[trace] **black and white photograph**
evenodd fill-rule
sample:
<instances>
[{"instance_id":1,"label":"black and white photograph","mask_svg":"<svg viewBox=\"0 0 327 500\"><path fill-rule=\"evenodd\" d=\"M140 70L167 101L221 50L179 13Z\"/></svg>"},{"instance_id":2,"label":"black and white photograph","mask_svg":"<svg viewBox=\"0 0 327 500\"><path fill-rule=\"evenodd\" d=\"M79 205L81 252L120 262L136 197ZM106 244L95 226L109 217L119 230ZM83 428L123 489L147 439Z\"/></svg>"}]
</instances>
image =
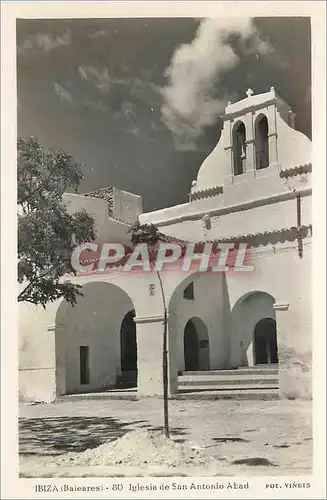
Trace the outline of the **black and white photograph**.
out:
<instances>
[{"instance_id":1,"label":"black and white photograph","mask_svg":"<svg viewBox=\"0 0 327 500\"><path fill-rule=\"evenodd\" d=\"M313 293L324 299L323 260L317 277L314 254L316 234L326 230L316 226L315 176L325 175L325 157L315 155L317 140L323 137L324 120L314 115L316 109L325 115L325 97L312 90L325 87L313 69L322 53L320 68L325 67L325 52L315 48L316 27L309 6L301 8L301 2L270 2L275 8L264 14L264 2L211 2L212 9L198 9L160 12L132 1L111 16L109 2L73 2L66 17L64 2L55 2L59 15L45 14L46 2L34 2L34 17L24 4L11 20L15 50L12 61L15 96L14 150L15 165L2 164L3 180L8 169L12 170L14 191L3 196L17 212L12 215L14 284L10 304L15 303L16 353L17 390L10 384L11 398L16 397L18 481L28 480L24 498L139 498L263 498L324 498L324 455L320 460L320 475L314 469L320 429L313 406L325 397L323 365L319 388L315 391L316 374L323 355L324 328L315 312ZM323 16L323 2L312 2ZM14 487L8 483L4 499Z\"/></svg>"}]
</instances>

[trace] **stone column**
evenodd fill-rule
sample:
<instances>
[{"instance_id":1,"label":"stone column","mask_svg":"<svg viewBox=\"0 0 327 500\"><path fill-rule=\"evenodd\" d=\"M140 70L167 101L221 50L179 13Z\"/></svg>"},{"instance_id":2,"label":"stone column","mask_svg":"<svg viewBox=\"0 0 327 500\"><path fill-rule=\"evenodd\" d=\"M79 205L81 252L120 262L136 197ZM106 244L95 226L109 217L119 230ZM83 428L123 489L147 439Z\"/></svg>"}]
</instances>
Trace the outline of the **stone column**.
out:
<instances>
[{"instance_id":1,"label":"stone column","mask_svg":"<svg viewBox=\"0 0 327 500\"><path fill-rule=\"evenodd\" d=\"M269 159L269 167L278 165L278 144L277 123L277 119L276 115L277 111L275 105L270 105L266 113L268 121L268 137Z\"/></svg>"},{"instance_id":2,"label":"stone column","mask_svg":"<svg viewBox=\"0 0 327 500\"><path fill-rule=\"evenodd\" d=\"M47 330L53 332L55 336L55 371L56 393L56 397L66 394L66 362L65 339L66 335L67 337L67 332L64 326L60 325L56 325L54 326L49 326Z\"/></svg>"},{"instance_id":3,"label":"stone column","mask_svg":"<svg viewBox=\"0 0 327 500\"><path fill-rule=\"evenodd\" d=\"M163 346L164 316L139 316L134 318L136 324L137 338L137 356L138 378L138 394L142 397L163 397ZM172 356L173 347L170 340L169 329L168 331L168 390L169 394L177 392L177 370L173 361L173 354ZM169 328L169 320L167 327Z\"/></svg>"},{"instance_id":4,"label":"stone column","mask_svg":"<svg viewBox=\"0 0 327 500\"><path fill-rule=\"evenodd\" d=\"M246 139L246 170L249 178L254 178L255 168L255 152L254 143L255 139L254 135L253 112L251 111L246 114L244 120L246 124L246 130L247 134Z\"/></svg>"},{"instance_id":5,"label":"stone column","mask_svg":"<svg viewBox=\"0 0 327 500\"><path fill-rule=\"evenodd\" d=\"M303 339L309 337L305 323L298 310L292 310L289 303L285 302L275 302L274 307L276 319L279 369L279 391L282 398L294 399L297 398L311 398L312 392L311 383L311 354L310 341L304 343Z\"/></svg>"}]
</instances>

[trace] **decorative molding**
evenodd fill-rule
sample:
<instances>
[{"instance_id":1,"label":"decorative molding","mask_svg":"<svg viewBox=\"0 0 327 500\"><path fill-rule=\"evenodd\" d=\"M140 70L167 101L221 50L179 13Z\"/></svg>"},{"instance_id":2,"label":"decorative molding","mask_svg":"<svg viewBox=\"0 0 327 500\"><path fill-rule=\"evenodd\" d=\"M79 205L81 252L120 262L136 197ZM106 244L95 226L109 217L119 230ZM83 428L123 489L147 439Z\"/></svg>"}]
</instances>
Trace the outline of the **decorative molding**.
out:
<instances>
[{"instance_id":1,"label":"decorative molding","mask_svg":"<svg viewBox=\"0 0 327 500\"><path fill-rule=\"evenodd\" d=\"M281 178L286 178L304 174L311 173L312 171L312 165L313 164L310 163L298 166L289 169L281 170L279 174Z\"/></svg>"},{"instance_id":2,"label":"decorative molding","mask_svg":"<svg viewBox=\"0 0 327 500\"><path fill-rule=\"evenodd\" d=\"M273 305L273 309L279 311L287 311L289 308L289 303L285 302L281 303L276 303Z\"/></svg>"},{"instance_id":3,"label":"decorative molding","mask_svg":"<svg viewBox=\"0 0 327 500\"><path fill-rule=\"evenodd\" d=\"M271 230L271 231L243 234L221 238L214 240L209 240L196 242L195 245L205 245L206 243L215 245L217 243L237 243L246 242L250 246L254 247L256 246L267 245L275 240L274 243L281 241L295 241L300 233L303 238L312 236L312 225L303 225L299 227L294 226ZM188 243L184 240L182 240L159 233L163 237L163 241L185 245ZM254 244L254 240L259 240L257 245Z\"/></svg>"},{"instance_id":4,"label":"decorative molding","mask_svg":"<svg viewBox=\"0 0 327 500\"><path fill-rule=\"evenodd\" d=\"M199 199L202 199L216 196L220 194L223 194L223 187L221 186L214 186L216 187L205 189L206 190L196 191L194 192L189 195L189 201L195 201Z\"/></svg>"},{"instance_id":5,"label":"decorative molding","mask_svg":"<svg viewBox=\"0 0 327 500\"><path fill-rule=\"evenodd\" d=\"M307 226L302 225L299 228L295 226L269 231L254 233L245 234L233 236L226 238L219 239L219 243L237 243L246 242L249 247L254 247L263 245L267 245L269 243L275 243L281 241L295 241L299 235L303 238L311 236L312 230L311 225ZM217 243L214 241L208 241L208 243ZM204 242L199 242L199 244L204 244Z\"/></svg>"},{"instance_id":6,"label":"decorative molding","mask_svg":"<svg viewBox=\"0 0 327 500\"><path fill-rule=\"evenodd\" d=\"M134 317L134 322L137 324L156 323L159 322L164 322L164 316L162 315L158 316L138 316ZM167 318L168 320L168 315Z\"/></svg>"},{"instance_id":7,"label":"decorative molding","mask_svg":"<svg viewBox=\"0 0 327 500\"><path fill-rule=\"evenodd\" d=\"M19 371L31 371L48 370L56 370L56 366L53 366L49 367L21 367L20 366Z\"/></svg>"},{"instance_id":8,"label":"decorative molding","mask_svg":"<svg viewBox=\"0 0 327 500\"><path fill-rule=\"evenodd\" d=\"M47 331L52 332L50 331L55 331L59 329L64 329L64 325L48 325L47 327Z\"/></svg>"},{"instance_id":9,"label":"decorative molding","mask_svg":"<svg viewBox=\"0 0 327 500\"><path fill-rule=\"evenodd\" d=\"M296 198L296 193L292 191L288 191L288 192L257 199L238 204L220 208L210 209L203 210L180 216L169 218L154 222L157 227L169 225L189 220L196 220L200 219L207 214L212 217L230 214L248 210L259 207L272 204L283 201L291 200ZM312 192L312 188L307 188L300 191L302 197L311 196Z\"/></svg>"},{"instance_id":10,"label":"decorative molding","mask_svg":"<svg viewBox=\"0 0 327 500\"><path fill-rule=\"evenodd\" d=\"M86 193L83 194L83 196L88 197L99 199L103 200L103 201L107 202L108 208L108 216L112 216L114 212L114 187L107 187L105 188L104 188Z\"/></svg>"},{"instance_id":11,"label":"decorative molding","mask_svg":"<svg viewBox=\"0 0 327 500\"><path fill-rule=\"evenodd\" d=\"M264 102L259 103L255 105L245 106L244 108L234 111L235 112L232 111L221 116L222 121L226 121L228 120L233 121L234 119L244 115L251 112L253 113L257 111L267 107L271 105L273 105L277 106L278 102L278 97L273 97L275 98L268 99Z\"/></svg>"}]
</instances>

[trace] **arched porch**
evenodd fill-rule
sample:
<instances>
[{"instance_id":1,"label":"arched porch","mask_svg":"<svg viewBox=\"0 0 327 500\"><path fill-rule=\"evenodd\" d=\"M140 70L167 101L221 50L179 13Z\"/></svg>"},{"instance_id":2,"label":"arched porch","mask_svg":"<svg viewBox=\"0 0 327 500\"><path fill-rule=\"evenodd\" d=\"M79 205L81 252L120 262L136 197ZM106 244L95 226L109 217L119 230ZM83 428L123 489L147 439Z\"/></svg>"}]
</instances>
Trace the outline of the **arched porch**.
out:
<instances>
[{"instance_id":1,"label":"arched porch","mask_svg":"<svg viewBox=\"0 0 327 500\"><path fill-rule=\"evenodd\" d=\"M56 316L56 329L56 357L57 375L61 380L61 386L65 388L64 392L68 394L84 392L92 392L115 387L120 378L122 370L121 357L121 331L126 329L124 322L130 311L134 310L134 305L129 295L123 290L114 284L106 282L88 282L82 288L83 296L79 297L74 307L64 301L60 304Z\"/></svg>"},{"instance_id":2,"label":"arched porch","mask_svg":"<svg viewBox=\"0 0 327 500\"><path fill-rule=\"evenodd\" d=\"M257 290L245 294L239 298L233 308L232 313L231 348L231 364L233 369L242 366L253 366L258 365L273 364L278 362L277 345L277 331L274 306L275 298L268 293Z\"/></svg>"}]
</instances>

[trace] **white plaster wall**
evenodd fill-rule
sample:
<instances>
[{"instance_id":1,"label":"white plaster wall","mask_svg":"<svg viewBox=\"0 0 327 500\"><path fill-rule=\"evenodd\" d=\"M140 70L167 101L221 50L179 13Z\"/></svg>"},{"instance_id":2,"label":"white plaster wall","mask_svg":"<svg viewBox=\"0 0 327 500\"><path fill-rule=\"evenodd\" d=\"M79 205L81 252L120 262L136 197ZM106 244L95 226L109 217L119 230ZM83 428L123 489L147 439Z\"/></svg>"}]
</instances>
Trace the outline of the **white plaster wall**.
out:
<instances>
[{"instance_id":1,"label":"white plaster wall","mask_svg":"<svg viewBox=\"0 0 327 500\"><path fill-rule=\"evenodd\" d=\"M196 181L197 181L196 190L202 190L217 186L222 186L226 177L231 174L231 149L225 149L231 145L231 131L230 122L225 122L221 134L219 141L214 149L204 161L200 167Z\"/></svg>"},{"instance_id":2,"label":"white plaster wall","mask_svg":"<svg viewBox=\"0 0 327 500\"><path fill-rule=\"evenodd\" d=\"M19 368L19 397L21 401L30 401L53 402L56 398L56 375L55 370L50 366L46 368Z\"/></svg>"},{"instance_id":3,"label":"white plaster wall","mask_svg":"<svg viewBox=\"0 0 327 500\"><path fill-rule=\"evenodd\" d=\"M247 210L236 211L219 216L212 215L211 220L211 230L204 230L201 218L184 220L180 222L160 226L160 231L166 234L189 241L201 241L221 238L225 238L248 234L275 230L295 226L297 225L297 211L296 198L290 200L282 201L276 203L260 206ZM312 200L311 196L304 196L301 200L301 210L302 224L307 225L311 223L312 217Z\"/></svg>"},{"instance_id":4,"label":"white plaster wall","mask_svg":"<svg viewBox=\"0 0 327 500\"><path fill-rule=\"evenodd\" d=\"M142 213L143 209L142 204L142 198L138 195L115 188L113 190L114 199L113 210L113 216L119 219L128 223L132 224L136 221L138 216Z\"/></svg>"},{"instance_id":5,"label":"white plaster wall","mask_svg":"<svg viewBox=\"0 0 327 500\"><path fill-rule=\"evenodd\" d=\"M214 274L209 273L195 277L194 282L194 300L183 299L183 291L184 287L179 287L178 293L173 298L169 312L170 316L171 334L176 338L175 342L177 370L184 371L185 367L184 360L184 329L189 319L196 317L201 319L207 328L210 353L210 368L215 369L226 368L229 363L229 334L224 325L225 317L224 276L220 273Z\"/></svg>"},{"instance_id":6,"label":"white plaster wall","mask_svg":"<svg viewBox=\"0 0 327 500\"><path fill-rule=\"evenodd\" d=\"M277 159L279 164L284 168L288 168L309 163L312 161L312 144L309 138L299 131L293 129L283 120L277 111L277 121L276 125L278 136Z\"/></svg>"},{"instance_id":7,"label":"white plaster wall","mask_svg":"<svg viewBox=\"0 0 327 500\"><path fill-rule=\"evenodd\" d=\"M88 213L94 217L95 221L96 230L98 239L105 239L109 236L108 218L108 206L107 202L103 200L70 193L65 193L63 196L63 201L69 213L73 213L85 209Z\"/></svg>"},{"instance_id":8,"label":"white plaster wall","mask_svg":"<svg viewBox=\"0 0 327 500\"><path fill-rule=\"evenodd\" d=\"M51 401L55 399L56 395L56 367L55 344L55 333L53 327L53 310L56 310L57 304L50 304L46 311L41 306L37 306L27 303L20 303L18 311L19 319L19 392L21 400L30 400Z\"/></svg>"},{"instance_id":9,"label":"white plaster wall","mask_svg":"<svg viewBox=\"0 0 327 500\"><path fill-rule=\"evenodd\" d=\"M260 177L247 179L247 181L236 185L225 186L224 193L213 197L198 200L182 205L140 215L139 219L141 223L155 223L161 231L174 236L187 239L203 239L205 235L201 218L208 213L212 219L212 229L206 232L207 238L223 235L230 236L229 228L231 223L237 229L243 229L240 234L244 234L244 228L248 232L256 232L256 228L267 230L296 225L296 200L293 194L294 191L303 192L301 203L302 207L302 223L306 225L311 218L311 195L307 195L311 187L311 174L299 176L287 179L280 179L277 167L269 167L260 172Z\"/></svg>"},{"instance_id":10,"label":"white plaster wall","mask_svg":"<svg viewBox=\"0 0 327 500\"><path fill-rule=\"evenodd\" d=\"M63 199L69 213L73 213L83 209L93 216L95 221L96 237L96 241L116 242L121 243L130 244L130 235L128 234L129 226L125 223L109 217L108 212L108 205L106 201L100 199L88 197L80 195L65 193Z\"/></svg>"}]
</instances>

